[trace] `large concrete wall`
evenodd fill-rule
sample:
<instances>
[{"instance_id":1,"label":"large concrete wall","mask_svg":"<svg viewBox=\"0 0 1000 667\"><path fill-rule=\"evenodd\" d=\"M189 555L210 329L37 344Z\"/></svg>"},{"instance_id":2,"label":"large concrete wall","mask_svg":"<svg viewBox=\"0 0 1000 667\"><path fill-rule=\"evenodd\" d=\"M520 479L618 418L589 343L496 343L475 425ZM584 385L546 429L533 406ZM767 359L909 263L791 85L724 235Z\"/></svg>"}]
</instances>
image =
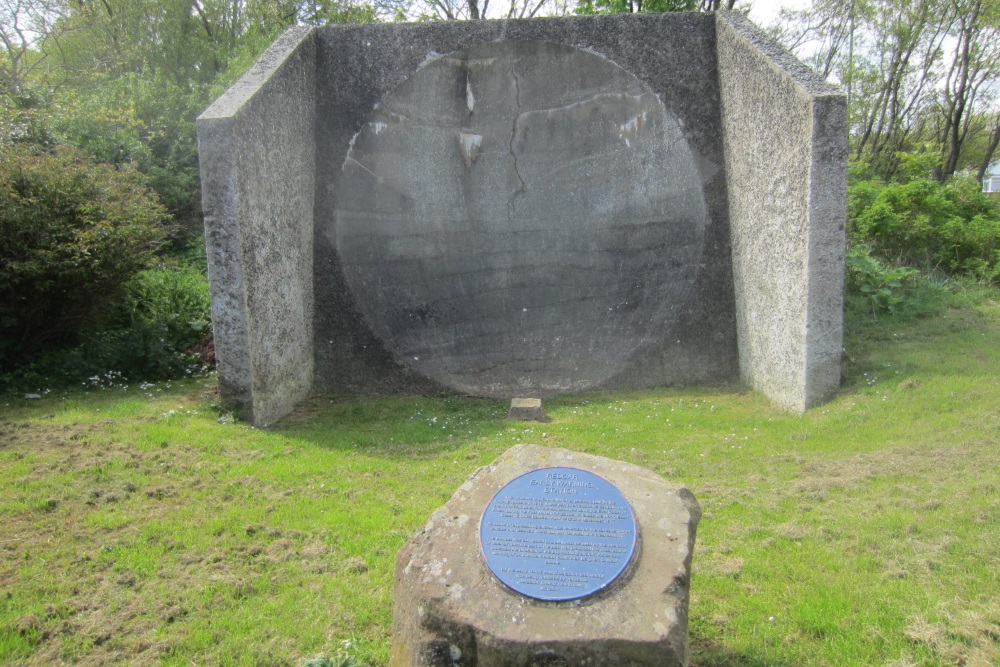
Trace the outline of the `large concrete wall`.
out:
<instances>
[{"instance_id":1,"label":"large concrete wall","mask_svg":"<svg viewBox=\"0 0 1000 667\"><path fill-rule=\"evenodd\" d=\"M198 126L219 377L224 400L259 425L279 419L314 386L333 391L454 391L495 396L588 389L747 382L787 409L802 410L825 399L839 384L846 184L846 116L844 98L736 14L670 13L655 15L357 26L293 29L281 37L250 72L201 116Z\"/></svg>"},{"instance_id":2,"label":"large concrete wall","mask_svg":"<svg viewBox=\"0 0 1000 667\"><path fill-rule=\"evenodd\" d=\"M845 97L769 39L739 13L720 13L717 23L717 41L729 207L741 379L787 409L802 410L826 400L839 385L842 342L842 310L845 240L847 127Z\"/></svg>"},{"instance_id":3,"label":"large concrete wall","mask_svg":"<svg viewBox=\"0 0 1000 667\"><path fill-rule=\"evenodd\" d=\"M654 15L333 27L319 30L316 278L317 386L336 391L423 391L444 384L460 391L489 394L593 388L736 382L738 375L720 110L716 80L714 16L696 13ZM543 145L523 141L525 124L517 124L514 143L489 152L490 129L467 110L466 84L469 80L478 104L489 104L487 91L512 91L531 76L498 64L491 80L475 64L477 48L504 42L551 50L538 66L588 60L584 72L617 71L658 101L690 155L691 173L704 201L699 252L682 259L675 252L684 241L661 225L651 238L613 213L611 160L592 171L578 170L560 197L545 195L542 177L521 186L504 154L514 148L520 168L536 157L553 169L560 157L571 163L570 151L559 137L547 157L528 154ZM349 198L397 197L399 190L429 189L436 182L449 191L491 192L518 205L510 221L503 206L472 205L432 192L441 219L467 223L467 229L488 229L486 248L460 242L460 225L426 222L424 250L415 243L403 252L411 274L449 283L452 297L471 305L491 280L498 289L495 302L507 302L513 312L481 305L490 326L448 321L435 333L432 322L399 332L405 324L371 317L373 294L404 282L389 269L377 276L391 254L343 229L346 220L360 232L372 225L400 229L406 202L386 211L381 224ZM428 136L427 121L393 125L390 115L421 77L443 83L438 107L421 113L408 98L406 114L448 123L447 132L483 135L481 153L466 175L458 141L405 148L399 141L385 149L386 163L369 157L363 168L348 159L397 134L415 144L418 133ZM666 299L632 281L639 298L630 299L611 257L634 251L631 271L652 286L675 265L686 265L688 285ZM427 297L426 290L396 314L431 319L454 300ZM616 237L594 244L596 230L584 217L599 216L603 205L610 221L623 223ZM651 194L674 186L673 168L660 164L645 174ZM548 229L512 251L502 235L522 231L543 220ZM371 169L384 185L391 170L396 168L396 183L358 195L364 169ZM402 352L420 336L437 343L438 360ZM536 90L534 97L523 94L521 104L563 106L544 95L572 98L573 93ZM484 343L456 346L437 334L447 329ZM438 266L414 257L443 242ZM551 75L576 77L584 89L594 81L572 67ZM502 246L511 262L506 268L484 255ZM502 356L520 341L524 363ZM508 104L517 96L496 94L493 106ZM667 220L667 216L648 216L632 207L633 218ZM367 260L371 275L349 277ZM584 134L591 116L578 117L577 128ZM593 252L570 260L584 242ZM453 75L464 68L474 72L471 77ZM487 276L473 275L478 261ZM566 326L579 338L567 342ZM399 181L424 179L417 187ZM607 301L601 314L594 302ZM356 215L337 215L349 207ZM401 232L394 247L406 242Z\"/></svg>"},{"instance_id":4,"label":"large concrete wall","mask_svg":"<svg viewBox=\"0 0 1000 667\"><path fill-rule=\"evenodd\" d=\"M266 426L287 413L312 388L314 364L313 325L313 215L315 200L315 38L308 29L292 29L275 42L249 72L198 118L198 130L213 323L221 393L224 401L255 423Z\"/></svg>"}]
</instances>

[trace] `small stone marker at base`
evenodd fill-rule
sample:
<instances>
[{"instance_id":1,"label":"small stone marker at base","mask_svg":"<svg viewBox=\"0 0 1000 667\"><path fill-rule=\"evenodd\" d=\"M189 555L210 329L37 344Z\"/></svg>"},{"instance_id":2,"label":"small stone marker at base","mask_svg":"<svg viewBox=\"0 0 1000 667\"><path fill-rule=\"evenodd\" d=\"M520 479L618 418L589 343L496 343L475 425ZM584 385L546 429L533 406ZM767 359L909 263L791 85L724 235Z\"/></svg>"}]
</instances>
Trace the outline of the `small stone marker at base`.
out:
<instances>
[{"instance_id":1,"label":"small stone marker at base","mask_svg":"<svg viewBox=\"0 0 1000 667\"><path fill-rule=\"evenodd\" d=\"M543 408L541 399L535 398L512 398L508 414L508 419L512 420L548 422L549 420Z\"/></svg>"},{"instance_id":2,"label":"small stone marker at base","mask_svg":"<svg viewBox=\"0 0 1000 667\"><path fill-rule=\"evenodd\" d=\"M631 463L535 445L518 445L475 473L398 552L394 588L394 617L391 665L398 667L527 667L536 665L641 666L673 667L688 664L688 607L690 566L700 509L691 492Z\"/></svg>"}]
</instances>

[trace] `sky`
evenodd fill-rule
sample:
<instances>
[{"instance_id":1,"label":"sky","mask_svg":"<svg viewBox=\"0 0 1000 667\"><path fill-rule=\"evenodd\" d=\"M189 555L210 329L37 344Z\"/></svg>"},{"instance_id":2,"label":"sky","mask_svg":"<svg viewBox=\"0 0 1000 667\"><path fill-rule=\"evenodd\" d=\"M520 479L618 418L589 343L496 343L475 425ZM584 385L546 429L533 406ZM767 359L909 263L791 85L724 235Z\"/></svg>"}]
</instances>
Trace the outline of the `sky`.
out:
<instances>
[{"instance_id":1,"label":"sky","mask_svg":"<svg viewBox=\"0 0 1000 667\"><path fill-rule=\"evenodd\" d=\"M771 24L777 19L779 11L782 7L801 9L809 6L810 0L752 0L752 6L749 15L752 20L759 25L765 27Z\"/></svg>"}]
</instances>

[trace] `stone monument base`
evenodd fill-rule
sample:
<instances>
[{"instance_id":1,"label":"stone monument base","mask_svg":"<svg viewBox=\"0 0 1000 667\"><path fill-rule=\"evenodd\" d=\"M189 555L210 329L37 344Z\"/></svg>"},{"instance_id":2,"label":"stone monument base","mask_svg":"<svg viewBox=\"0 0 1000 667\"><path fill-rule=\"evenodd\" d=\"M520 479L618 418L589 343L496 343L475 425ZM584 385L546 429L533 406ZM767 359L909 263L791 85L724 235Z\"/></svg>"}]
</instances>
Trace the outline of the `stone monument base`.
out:
<instances>
[{"instance_id":1,"label":"stone monument base","mask_svg":"<svg viewBox=\"0 0 1000 667\"><path fill-rule=\"evenodd\" d=\"M688 608L690 567L700 508L690 491L636 465L539 445L518 445L475 473L399 551L396 564L393 637L391 665L401 667L531 667L540 665L637 666L682 666L688 664ZM479 520L494 494L512 479L533 470L561 466L588 470L614 483L632 506L639 530L639 545L629 568L605 589L589 597L565 602L546 602L520 595L495 579L484 560L479 545Z\"/></svg>"},{"instance_id":2,"label":"stone monument base","mask_svg":"<svg viewBox=\"0 0 1000 667\"><path fill-rule=\"evenodd\" d=\"M535 421L546 423L550 421L544 410L541 399L535 398L512 398L507 418L510 420L523 421Z\"/></svg>"}]
</instances>

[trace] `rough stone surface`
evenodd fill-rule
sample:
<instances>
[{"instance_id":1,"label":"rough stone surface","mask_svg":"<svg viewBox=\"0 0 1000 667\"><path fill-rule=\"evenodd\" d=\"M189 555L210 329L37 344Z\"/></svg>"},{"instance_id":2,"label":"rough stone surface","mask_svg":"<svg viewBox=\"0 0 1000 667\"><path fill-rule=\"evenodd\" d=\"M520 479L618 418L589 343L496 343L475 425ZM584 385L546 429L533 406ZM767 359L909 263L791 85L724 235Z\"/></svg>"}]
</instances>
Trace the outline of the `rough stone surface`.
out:
<instances>
[{"instance_id":1,"label":"rough stone surface","mask_svg":"<svg viewBox=\"0 0 1000 667\"><path fill-rule=\"evenodd\" d=\"M563 390L731 382L738 378L727 212L712 15L676 14L334 27L319 29L316 279L317 324L316 385L333 391L423 391L446 386L463 393L544 396ZM645 151L653 173L640 177L656 193L697 200L699 193L673 189L693 176L705 204L703 217L675 222L689 231L678 236L663 211L671 202L642 200L609 167ZM637 94L635 115L624 106L583 105L594 117L537 111L562 108L610 87ZM618 131L646 107L658 114L645 128L671 132L633 151ZM366 232L364 201L357 202L358 184L380 197L371 203L383 217ZM522 56L545 53L538 76L553 72L550 90L538 85ZM584 179L585 191L545 171L562 159L565 174ZM461 137L483 136L466 165ZM604 168L588 171L587 161L568 164L589 151ZM488 54L496 54L493 69L474 65ZM514 127L518 98L528 113ZM658 290L673 271L680 285ZM680 155L677 166L663 167L663 156ZM382 144L392 148L380 159L369 153ZM382 178L381 182L349 158L349 153ZM397 304L386 312L376 304ZM473 114L468 108L471 81Z\"/></svg>"},{"instance_id":2,"label":"rough stone surface","mask_svg":"<svg viewBox=\"0 0 1000 667\"><path fill-rule=\"evenodd\" d=\"M611 666L630 665L670 666L687 664L689 572L700 509L691 492L635 465L559 449L520 444L474 474L401 549L397 557L394 590L394 621L391 666L402 667L573 665ZM479 518L494 494L512 479L533 469L554 466L576 467L592 471L615 483L635 510L641 542L632 566L607 590L583 600L554 603L525 598L504 586L490 573L476 545Z\"/></svg>"},{"instance_id":3,"label":"rough stone surface","mask_svg":"<svg viewBox=\"0 0 1000 667\"><path fill-rule=\"evenodd\" d=\"M696 162L676 118L650 89L613 62L593 52L551 42L503 40L465 48L427 62L384 99L351 142L336 188L336 209L325 231L335 242L352 295L379 340L408 365L443 384L469 394L507 397L521 390L550 393L591 388L612 376L675 325L701 269L706 207Z\"/></svg>"},{"instance_id":4,"label":"rough stone surface","mask_svg":"<svg viewBox=\"0 0 1000 667\"><path fill-rule=\"evenodd\" d=\"M842 309L845 247L847 134L845 97L759 31L739 13L721 13L718 22L719 84L721 90L741 378L780 405L800 411L826 400L839 385L842 344Z\"/></svg>"},{"instance_id":5,"label":"rough stone surface","mask_svg":"<svg viewBox=\"0 0 1000 667\"><path fill-rule=\"evenodd\" d=\"M511 420L547 422L549 421L543 407L541 399L519 397L511 400L508 416Z\"/></svg>"},{"instance_id":6,"label":"rough stone surface","mask_svg":"<svg viewBox=\"0 0 1000 667\"><path fill-rule=\"evenodd\" d=\"M313 314L313 215L315 196L315 39L308 29L291 29L275 42L245 76L197 119L206 239L217 366L222 400L258 425L268 425L285 414L311 389L314 373Z\"/></svg>"}]
</instances>

